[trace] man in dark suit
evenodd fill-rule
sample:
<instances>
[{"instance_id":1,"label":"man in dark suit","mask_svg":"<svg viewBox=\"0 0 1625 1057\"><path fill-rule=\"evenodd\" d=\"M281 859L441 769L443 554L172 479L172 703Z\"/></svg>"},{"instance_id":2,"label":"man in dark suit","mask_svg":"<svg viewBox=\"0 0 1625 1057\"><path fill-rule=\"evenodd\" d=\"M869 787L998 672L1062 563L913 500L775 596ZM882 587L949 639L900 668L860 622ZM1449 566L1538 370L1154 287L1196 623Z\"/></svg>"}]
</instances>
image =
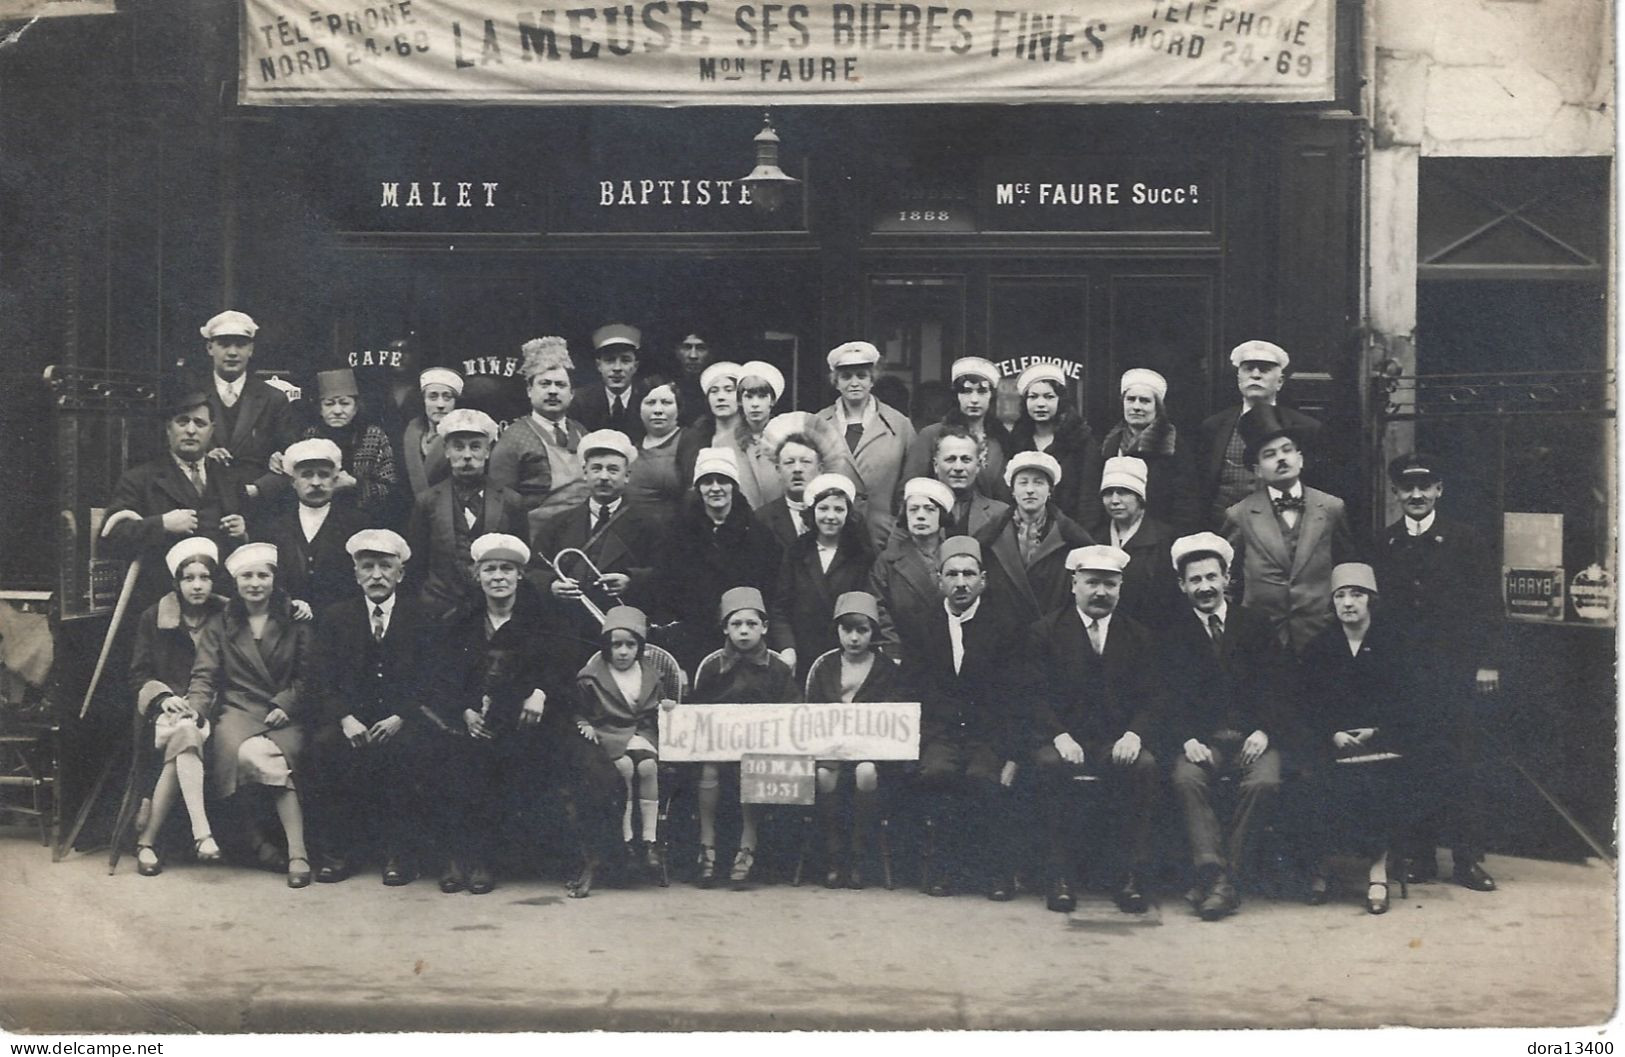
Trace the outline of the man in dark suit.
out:
<instances>
[{"instance_id":1,"label":"man in dark suit","mask_svg":"<svg viewBox=\"0 0 1625 1057\"><path fill-rule=\"evenodd\" d=\"M310 775L313 837L319 865L314 879L325 884L343 881L369 851L379 859L384 885L406 885L417 875L418 836L425 829L427 802L423 789L428 767L429 721L420 708L428 675L426 661L429 644L417 602L397 592L412 552L404 539L390 530L366 529L349 536L342 546L353 562L351 596L322 610L318 620L318 692L323 707L314 738Z\"/></svg>"},{"instance_id":2,"label":"man in dark suit","mask_svg":"<svg viewBox=\"0 0 1625 1057\"><path fill-rule=\"evenodd\" d=\"M1243 606L1229 606L1224 593L1234 552L1224 538L1205 532L1177 539L1170 554L1186 606L1166 627L1159 642L1160 669L1167 682L1171 706L1166 744L1175 752L1170 781L1183 813L1197 877L1192 898L1203 920L1219 920L1239 908L1235 876L1243 864L1250 834L1261 826L1280 783L1280 748L1287 723L1286 658L1269 619ZM1227 827L1221 825L1213 805L1214 786L1225 777L1236 782L1235 805Z\"/></svg>"},{"instance_id":3,"label":"man in dark suit","mask_svg":"<svg viewBox=\"0 0 1625 1057\"><path fill-rule=\"evenodd\" d=\"M1443 762L1439 804L1413 833L1406 836L1400 855L1412 861L1412 882L1437 877L1436 845L1441 814L1452 835L1453 880L1475 891L1494 891L1496 883L1483 867L1479 734L1481 708L1500 687L1497 624L1500 610L1493 553L1483 537L1469 526L1440 517L1436 508L1445 486L1433 460L1412 453L1393 459L1388 469L1391 486L1404 512L1381 536L1374 562L1384 594L1384 615L1400 622L1409 634L1423 668L1416 676L1423 696L1435 702L1450 728L1439 740L1448 755Z\"/></svg>"},{"instance_id":4,"label":"man in dark suit","mask_svg":"<svg viewBox=\"0 0 1625 1057\"><path fill-rule=\"evenodd\" d=\"M212 467L221 470L230 482L240 487L257 508L264 508L272 499L286 495L290 487L286 477L271 470L271 457L298 438L297 420L286 393L246 373L253 356L257 324L245 313L229 310L212 317L200 328L212 366L207 392L215 427L214 446L206 453Z\"/></svg>"},{"instance_id":5,"label":"man in dark suit","mask_svg":"<svg viewBox=\"0 0 1625 1057\"><path fill-rule=\"evenodd\" d=\"M944 541L939 551L938 582L944 604L918 629L924 641L905 644L901 678L921 702L921 732L918 789L928 800L927 817L932 837L925 884L928 894L943 897L952 893L951 871L954 866L986 886L988 898L1005 902L1015 895L1012 862L1014 821L1009 787L1016 773L1013 709L1020 698L1016 682L1020 626L984 592L987 584L981 545L973 538L957 535Z\"/></svg>"},{"instance_id":6,"label":"man in dark suit","mask_svg":"<svg viewBox=\"0 0 1625 1057\"><path fill-rule=\"evenodd\" d=\"M278 586L292 598L304 600L317 613L354 594L355 572L345 542L367 525L365 516L352 506L333 504L337 474L342 466L342 453L334 442L321 438L311 438L290 444L284 453L284 464L290 473L298 504L276 512L255 535L258 540L274 544L278 550Z\"/></svg>"},{"instance_id":7,"label":"man in dark suit","mask_svg":"<svg viewBox=\"0 0 1625 1057\"><path fill-rule=\"evenodd\" d=\"M211 447L214 422L209 400L200 389L181 393L165 410L166 454L127 470L114 486L101 532L113 557L142 560L129 610L137 615L175 588L164 559L168 549L185 536L202 535L214 541L222 558L248 537L246 520L241 512L242 491L204 455Z\"/></svg>"},{"instance_id":8,"label":"man in dark suit","mask_svg":"<svg viewBox=\"0 0 1625 1057\"><path fill-rule=\"evenodd\" d=\"M1119 820L1128 863L1115 899L1123 913L1142 913L1147 905L1141 886L1150 856L1150 828L1158 787L1156 759L1147 748L1163 706L1163 688L1156 674L1157 660L1149 631L1131 618L1116 612L1128 554L1115 546L1095 545L1071 551L1066 564L1072 575L1073 602L1031 625L1022 658L1035 674L1029 741L1034 744L1047 835L1050 882L1046 906L1056 912L1069 912L1076 906L1071 884L1077 867L1074 836L1080 813L1077 794L1079 782L1104 782L1119 804L1110 814Z\"/></svg>"},{"instance_id":9,"label":"man in dark suit","mask_svg":"<svg viewBox=\"0 0 1625 1057\"><path fill-rule=\"evenodd\" d=\"M596 648L601 626L581 601L585 596L604 612L616 605L650 606L648 595L655 568L660 526L646 511L627 502L623 496L637 450L626 434L606 429L586 434L579 445L583 474L590 490L588 501L542 520L534 532L529 577L548 600L547 619L563 641L573 641L578 668ZM584 570L567 562L563 569L553 568L553 559L566 548L582 550L602 575L596 582L583 580Z\"/></svg>"},{"instance_id":10,"label":"man in dark suit","mask_svg":"<svg viewBox=\"0 0 1625 1057\"><path fill-rule=\"evenodd\" d=\"M452 475L416 497L405 538L421 563L413 574L413 583L427 618L435 622L451 619L481 597L470 557L471 541L487 533L528 536L527 516L516 491L487 483L487 464L499 429L486 413L459 407L447 414L439 425Z\"/></svg>"},{"instance_id":11,"label":"man in dark suit","mask_svg":"<svg viewBox=\"0 0 1625 1057\"><path fill-rule=\"evenodd\" d=\"M1316 419L1277 402L1291 360L1283 348L1266 341L1250 340L1233 348L1230 358L1236 372L1242 403L1217 413L1204 420L1200 428L1201 444L1199 470L1204 515L1216 526L1222 523L1226 509L1252 492L1257 485L1253 468L1245 461L1243 439L1237 427L1243 413L1262 405L1272 407L1283 424L1297 433L1303 446L1317 447L1321 425Z\"/></svg>"},{"instance_id":12,"label":"man in dark suit","mask_svg":"<svg viewBox=\"0 0 1625 1057\"><path fill-rule=\"evenodd\" d=\"M800 433L791 433L779 439L774 456L776 469L784 486L783 494L759 508L753 515L756 521L769 531L781 551L788 549L798 536L809 530L802 516L805 488L810 481L824 471L820 454L812 438Z\"/></svg>"},{"instance_id":13,"label":"man in dark suit","mask_svg":"<svg viewBox=\"0 0 1625 1057\"><path fill-rule=\"evenodd\" d=\"M978 479L983 457L982 443L963 426L945 423L935 439L932 466L933 476L953 492L955 506L944 522L944 532L971 536L988 544L1002 530L1011 510L1010 505L986 495L979 488ZM907 541L907 527L899 520L893 525L887 545Z\"/></svg>"},{"instance_id":14,"label":"man in dark suit","mask_svg":"<svg viewBox=\"0 0 1625 1057\"><path fill-rule=\"evenodd\" d=\"M636 445L646 435L639 408L643 393L635 381L639 368L641 333L636 327L613 322L600 328L592 335L596 365L601 381L576 389L569 412L587 431L614 430L623 433Z\"/></svg>"}]
</instances>

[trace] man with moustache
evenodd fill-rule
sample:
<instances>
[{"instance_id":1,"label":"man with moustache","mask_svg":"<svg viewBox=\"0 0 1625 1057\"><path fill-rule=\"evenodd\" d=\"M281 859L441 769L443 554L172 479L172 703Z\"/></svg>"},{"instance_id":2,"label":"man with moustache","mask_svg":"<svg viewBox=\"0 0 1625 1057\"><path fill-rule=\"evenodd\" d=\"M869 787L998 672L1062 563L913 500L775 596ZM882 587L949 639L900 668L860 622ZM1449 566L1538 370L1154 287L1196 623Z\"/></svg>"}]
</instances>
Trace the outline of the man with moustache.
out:
<instances>
[{"instance_id":1,"label":"man with moustache","mask_svg":"<svg viewBox=\"0 0 1625 1057\"><path fill-rule=\"evenodd\" d=\"M641 330L623 323L611 323L599 328L592 335L596 368L600 376L600 382L580 387L575 391L570 407L573 416L586 431L613 430L625 435L635 444L642 441L644 430L638 406L644 390L634 382L640 368Z\"/></svg>"},{"instance_id":2,"label":"man with moustache","mask_svg":"<svg viewBox=\"0 0 1625 1057\"><path fill-rule=\"evenodd\" d=\"M247 314L229 309L209 319L200 329L213 368L206 391L215 427L214 445L207 453L211 468L219 470L228 482L242 489L249 500L270 500L288 493L287 478L271 470L271 457L298 438L298 425L291 405L284 392L247 374L254 352L258 325Z\"/></svg>"},{"instance_id":3,"label":"man with moustache","mask_svg":"<svg viewBox=\"0 0 1625 1057\"><path fill-rule=\"evenodd\" d=\"M296 506L277 512L266 524L260 539L278 547L278 586L292 598L305 600L315 612L321 611L352 595L354 590L353 562L344 545L352 536L366 526L366 516L353 506L333 504L343 454L335 443L324 438L311 438L289 445L282 457L297 497Z\"/></svg>"},{"instance_id":4,"label":"man with moustache","mask_svg":"<svg viewBox=\"0 0 1625 1057\"><path fill-rule=\"evenodd\" d=\"M1208 417L1200 426L1201 451L1199 466L1204 512L1215 525L1222 523L1227 508L1248 496L1258 485L1253 466L1246 460L1244 439L1237 425L1245 412L1264 406L1272 408L1283 426L1295 432L1301 446L1317 447L1322 425L1313 418L1277 401L1291 360L1285 350L1269 341L1251 340L1237 345L1230 354L1242 403Z\"/></svg>"},{"instance_id":5,"label":"man with moustache","mask_svg":"<svg viewBox=\"0 0 1625 1057\"><path fill-rule=\"evenodd\" d=\"M1280 746L1288 726L1289 697L1285 655L1268 618L1242 605L1229 606L1224 593L1235 553L1223 537L1205 532L1178 538L1171 547L1171 559L1186 606L1164 628L1158 643L1161 670L1168 683L1170 702L1167 745L1177 750L1169 777L1184 818L1197 881L1190 898L1203 920L1216 921L1236 911L1241 901L1234 881L1244 863L1250 835L1262 827L1281 780ZM1236 782L1235 803L1227 825L1221 825L1214 806L1214 786L1226 776Z\"/></svg>"},{"instance_id":6,"label":"man with moustache","mask_svg":"<svg viewBox=\"0 0 1625 1057\"><path fill-rule=\"evenodd\" d=\"M784 488L783 495L765 504L753 514L756 521L770 532L781 551L788 548L798 536L810 530L802 516L806 485L823 471L823 463L814 439L799 432L791 432L779 441L775 455L775 466Z\"/></svg>"},{"instance_id":7,"label":"man with moustache","mask_svg":"<svg viewBox=\"0 0 1625 1057\"><path fill-rule=\"evenodd\" d=\"M554 335L525 342L522 372L532 413L513 420L503 432L490 455L489 474L492 483L517 493L526 512L542 510L541 517L576 506L586 496L587 488L582 476L578 447L584 428L567 414L574 398L570 382L571 357L565 340Z\"/></svg>"}]
</instances>

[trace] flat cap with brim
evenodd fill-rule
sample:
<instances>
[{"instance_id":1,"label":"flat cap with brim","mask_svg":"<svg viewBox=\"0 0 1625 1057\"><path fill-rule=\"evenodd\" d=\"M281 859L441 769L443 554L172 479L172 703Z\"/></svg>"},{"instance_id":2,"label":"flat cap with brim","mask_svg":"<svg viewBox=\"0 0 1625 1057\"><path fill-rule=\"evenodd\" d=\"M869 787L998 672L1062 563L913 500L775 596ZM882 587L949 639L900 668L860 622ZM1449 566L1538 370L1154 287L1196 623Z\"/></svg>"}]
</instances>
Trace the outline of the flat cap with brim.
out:
<instances>
[{"instance_id":1,"label":"flat cap with brim","mask_svg":"<svg viewBox=\"0 0 1625 1057\"><path fill-rule=\"evenodd\" d=\"M1173 568L1178 572L1183 561L1189 557L1202 554L1211 554L1222 559L1227 568L1233 563L1234 550L1225 538L1213 532L1199 532L1176 539L1171 546L1171 556Z\"/></svg>"},{"instance_id":2,"label":"flat cap with brim","mask_svg":"<svg viewBox=\"0 0 1625 1057\"><path fill-rule=\"evenodd\" d=\"M461 395L464 388L464 380L461 375L451 369L440 367L432 367L419 372L419 387L421 392L431 385L443 385L450 389L457 395Z\"/></svg>"},{"instance_id":3,"label":"flat cap with brim","mask_svg":"<svg viewBox=\"0 0 1625 1057\"><path fill-rule=\"evenodd\" d=\"M1269 362L1277 365L1284 369L1290 365L1290 357L1284 349L1271 342L1256 339L1243 342L1232 349L1230 359L1233 366L1238 367L1247 362Z\"/></svg>"},{"instance_id":4,"label":"flat cap with brim","mask_svg":"<svg viewBox=\"0 0 1625 1057\"><path fill-rule=\"evenodd\" d=\"M503 533L486 533L473 540L470 547L471 560L477 564L487 561L500 560L512 562L522 566L528 563L531 553L527 543L515 536Z\"/></svg>"},{"instance_id":5,"label":"flat cap with brim","mask_svg":"<svg viewBox=\"0 0 1625 1057\"><path fill-rule=\"evenodd\" d=\"M860 340L846 342L832 349L827 356L828 366L832 371L841 367L872 366L882 358L879 349L872 343Z\"/></svg>"},{"instance_id":6,"label":"flat cap with brim","mask_svg":"<svg viewBox=\"0 0 1625 1057\"><path fill-rule=\"evenodd\" d=\"M412 553L405 539L396 532L386 529L365 529L352 534L346 542L346 551L353 558L362 553L375 553L393 555L403 562L409 561Z\"/></svg>"},{"instance_id":7,"label":"flat cap with brim","mask_svg":"<svg viewBox=\"0 0 1625 1057\"><path fill-rule=\"evenodd\" d=\"M218 564L219 560L219 550L214 541L206 537L194 536L180 540L166 552L165 561L171 575L175 575L183 563L198 557L205 557Z\"/></svg>"},{"instance_id":8,"label":"flat cap with brim","mask_svg":"<svg viewBox=\"0 0 1625 1057\"><path fill-rule=\"evenodd\" d=\"M601 429L584 434L578 445L578 451L583 463L592 452L610 452L621 455L630 463L637 458L637 449L624 432L610 429Z\"/></svg>"},{"instance_id":9,"label":"flat cap with brim","mask_svg":"<svg viewBox=\"0 0 1625 1057\"><path fill-rule=\"evenodd\" d=\"M1025 396L1031 385L1043 381L1051 383L1059 393L1066 385L1065 373L1062 367L1053 363L1039 363L1026 368L1018 376L1016 386L1019 393Z\"/></svg>"},{"instance_id":10,"label":"flat cap with brim","mask_svg":"<svg viewBox=\"0 0 1625 1057\"><path fill-rule=\"evenodd\" d=\"M206 339L228 336L237 336L253 339L257 333L258 326L252 318L243 312L228 309L212 317L200 327L200 334Z\"/></svg>"},{"instance_id":11,"label":"flat cap with brim","mask_svg":"<svg viewBox=\"0 0 1625 1057\"><path fill-rule=\"evenodd\" d=\"M766 616L767 608L761 591L754 587L744 586L737 586L727 590L722 594L719 605L719 619L724 622L735 612L744 609L752 609Z\"/></svg>"},{"instance_id":12,"label":"flat cap with brim","mask_svg":"<svg viewBox=\"0 0 1625 1057\"><path fill-rule=\"evenodd\" d=\"M1144 500L1146 495L1148 476L1148 466L1143 459L1132 456L1114 456L1106 461L1103 467L1100 488L1102 493L1109 489L1122 489L1132 492Z\"/></svg>"},{"instance_id":13,"label":"flat cap with brim","mask_svg":"<svg viewBox=\"0 0 1625 1057\"><path fill-rule=\"evenodd\" d=\"M692 483L697 483L706 475L721 475L738 484L739 480L739 471L737 455L733 448L710 447L701 449L697 455L692 478Z\"/></svg>"},{"instance_id":14,"label":"flat cap with brim","mask_svg":"<svg viewBox=\"0 0 1625 1057\"><path fill-rule=\"evenodd\" d=\"M645 642L648 637L648 620L646 614L636 607L620 605L611 608L605 612L601 630L605 634L615 630L626 630Z\"/></svg>"},{"instance_id":15,"label":"flat cap with brim","mask_svg":"<svg viewBox=\"0 0 1625 1057\"><path fill-rule=\"evenodd\" d=\"M952 364L950 374L950 382L956 382L963 377L978 377L984 379L993 387L997 387L1000 377L999 368L989 360L982 357L971 356L958 358Z\"/></svg>"},{"instance_id":16,"label":"flat cap with brim","mask_svg":"<svg viewBox=\"0 0 1625 1057\"><path fill-rule=\"evenodd\" d=\"M878 625L879 621L878 599L873 595L863 591L849 591L837 596L833 613L834 620L849 615L863 615Z\"/></svg>"},{"instance_id":17,"label":"flat cap with brim","mask_svg":"<svg viewBox=\"0 0 1625 1057\"><path fill-rule=\"evenodd\" d=\"M729 361L718 361L710 364L701 372L700 381L702 391L707 391L722 380L737 382L740 376L741 364Z\"/></svg>"},{"instance_id":18,"label":"flat cap with brim","mask_svg":"<svg viewBox=\"0 0 1625 1057\"><path fill-rule=\"evenodd\" d=\"M359 396L359 390L354 371L349 367L317 372L317 399L341 396Z\"/></svg>"},{"instance_id":19,"label":"flat cap with brim","mask_svg":"<svg viewBox=\"0 0 1625 1057\"><path fill-rule=\"evenodd\" d=\"M278 551L276 546L269 543L258 542L241 545L227 556L224 563L228 574L235 576L246 569L261 564L276 568L278 563Z\"/></svg>"},{"instance_id":20,"label":"flat cap with brim","mask_svg":"<svg viewBox=\"0 0 1625 1057\"><path fill-rule=\"evenodd\" d=\"M1011 457L1005 468L1004 477L1007 486L1013 487L1015 475L1022 470L1038 470L1048 477L1052 488L1059 483L1063 475L1061 464L1049 453L1034 451L1023 451Z\"/></svg>"},{"instance_id":21,"label":"flat cap with brim","mask_svg":"<svg viewBox=\"0 0 1625 1057\"><path fill-rule=\"evenodd\" d=\"M634 326L620 323L611 323L597 329L592 336L592 343L596 352L621 347L629 347L635 350L641 348L641 331Z\"/></svg>"},{"instance_id":22,"label":"flat cap with brim","mask_svg":"<svg viewBox=\"0 0 1625 1057\"><path fill-rule=\"evenodd\" d=\"M1242 414L1237 424L1237 428L1243 440L1245 461L1250 465L1256 463L1259 451L1267 443L1281 437L1288 437L1301 446L1303 442L1299 432L1282 422L1276 408L1270 405L1259 405Z\"/></svg>"},{"instance_id":23,"label":"flat cap with brim","mask_svg":"<svg viewBox=\"0 0 1625 1057\"><path fill-rule=\"evenodd\" d=\"M1388 468L1388 475L1391 482L1397 485L1412 481L1435 481L1442 480L1442 476L1435 467L1433 461L1417 453L1409 453L1397 457L1390 462Z\"/></svg>"},{"instance_id":24,"label":"flat cap with brim","mask_svg":"<svg viewBox=\"0 0 1625 1057\"><path fill-rule=\"evenodd\" d=\"M497 439L499 431L497 424L488 413L472 408L455 408L444 416L440 422L437 431L442 437L449 437L455 433L467 433L482 434L494 443Z\"/></svg>"},{"instance_id":25,"label":"flat cap with brim","mask_svg":"<svg viewBox=\"0 0 1625 1057\"><path fill-rule=\"evenodd\" d=\"M854 503L857 495L856 485L844 474L831 472L817 475L807 484L804 493L805 502L810 505L816 503L819 499L832 492L839 492L845 496L849 504Z\"/></svg>"},{"instance_id":26,"label":"flat cap with brim","mask_svg":"<svg viewBox=\"0 0 1625 1057\"><path fill-rule=\"evenodd\" d=\"M904 485L902 492L904 501L915 496L925 498L937 504L946 515L953 511L955 503L954 494L949 487L934 478L924 477L916 477L908 480Z\"/></svg>"},{"instance_id":27,"label":"flat cap with brim","mask_svg":"<svg viewBox=\"0 0 1625 1057\"><path fill-rule=\"evenodd\" d=\"M745 380L753 377L760 379L768 385L772 392L775 400L779 399L785 391L785 379L781 371L775 366L764 361L752 360L740 365L738 379L743 389Z\"/></svg>"},{"instance_id":28,"label":"flat cap with brim","mask_svg":"<svg viewBox=\"0 0 1625 1057\"><path fill-rule=\"evenodd\" d=\"M1330 589L1332 593L1344 587L1354 587L1368 592L1373 595L1378 594L1377 583L1374 570L1371 565L1364 563L1351 562L1335 565L1331 572L1330 581Z\"/></svg>"},{"instance_id":29,"label":"flat cap with brim","mask_svg":"<svg viewBox=\"0 0 1625 1057\"><path fill-rule=\"evenodd\" d=\"M1133 368L1124 372L1120 380L1120 395L1126 394L1131 387L1142 386L1150 390L1158 400L1165 399L1168 389L1167 380L1158 372L1144 368Z\"/></svg>"},{"instance_id":30,"label":"flat cap with brim","mask_svg":"<svg viewBox=\"0 0 1625 1057\"><path fill-rule=\"evenodd\" d=\"M343 459L341 451L336 443L324 438L314 437L301 440L287 446L283 453L283 464L288 467L295 467L308 462L327 462L335 468L342 466Z\"/></svg>"},{"instance_id":31,"label":"flat cap with brim","mask_svg":"<svg viewBox=\"0 0 1625 1057\"><path fill-rule=\"evenodd\" d=\"M980 566L983 562L983 553L981 543L972 536L961 535L950 537L943 541L939 550L938 566L940 570L951 558L968 556L975 559Z\"/></svg>"},{"instance_id":32,"label":"flat cap with brim","mask_svg":"<svg viewBox=\"0 0 1625 1057\"><path fill-rule=\"evenodd\" d=\"M1068 571L1084 570L1105 572L1122 573L1130 561L1131 556L1120 548L1108 545L1092 545L1071 550L1066 557L1065 566Z\"/></svg>"}]
</instances>

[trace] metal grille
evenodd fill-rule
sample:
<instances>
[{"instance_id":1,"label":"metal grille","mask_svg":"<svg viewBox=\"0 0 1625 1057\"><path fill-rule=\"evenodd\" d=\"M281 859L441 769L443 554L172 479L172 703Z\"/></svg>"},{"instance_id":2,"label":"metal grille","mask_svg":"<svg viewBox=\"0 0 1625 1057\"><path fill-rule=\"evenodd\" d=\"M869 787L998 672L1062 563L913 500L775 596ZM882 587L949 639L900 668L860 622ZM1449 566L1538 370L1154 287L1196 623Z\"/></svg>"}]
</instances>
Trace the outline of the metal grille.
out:
<instances>
[{"instance_id":1,"label":"metal grille","mask_svg":"<svg viewBox=\"0 0 1625 1057\"><path fill-rule=\"evenodd\" d=\"M1614 369L1591 370L1402 375L1379 374L1374 380L1376 402L1386 420L1430 419L1456 416L1556 415L1613 416Z\"/></svg>"}]
</instances>

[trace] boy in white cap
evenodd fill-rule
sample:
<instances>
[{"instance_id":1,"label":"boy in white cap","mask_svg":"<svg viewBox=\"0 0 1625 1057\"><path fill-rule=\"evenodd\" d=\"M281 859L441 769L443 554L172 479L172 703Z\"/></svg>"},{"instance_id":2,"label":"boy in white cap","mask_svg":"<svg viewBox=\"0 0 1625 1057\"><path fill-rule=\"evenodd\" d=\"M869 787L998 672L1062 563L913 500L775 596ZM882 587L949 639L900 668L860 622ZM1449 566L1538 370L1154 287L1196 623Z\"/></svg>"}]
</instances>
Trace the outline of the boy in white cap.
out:
<instances>
[{"instance_id":1,"label":"boy in white cap","mask_svg":"<svg viewBox=\"0 0 1625 1057\"><path fill-rule=\"evenodd\" d=\"M645 430L638 410L644 387L636 381L640 368L642 333L637 327L622 323L610 323L598 328L592 335L594 362L601 381L577 388L570 405L571 416L587 431L614 430L625 435L635 444L641 442Z\"/></svg>"},{"instance_id":2,"label":"boy in white cap","mask_svg":"<svg viewBox=\"0 0 1625 1057\"><path fill-rule=\"evenodd\" d=\"M1059 508L1055 499L1057 485L1066 478L1061 464L1047 452L1023 451L1012 456L1004 471L1015 506L989 545L991 588L1011 606L1017 619L1025 626L1070 600L1070 580L1065 567L1065 556L1072 550L1095 542L1088 532Z\"/></svg>"},{"instance_id":3,"label":"boy in white cap","mask_svg":"<svg viewBox=\"0 0 1625 1057\"><path fill-rule=\"evenodd\" d=\"M1150 747L1164 709L1164 693L1150 631L1132 618L1116 610L1128 553L1108 545L1094 545L1070 552L1066 565L1072 574L1073 602L1030 626L1023 656L1035 679L1028 743L1034 747L1048 841L1049 909L1067 913L1076 906L1072 886L1077 865L1075 834L1081 814L1075 777L1088 776L1105 783L1117 804L1109 814L1120 821L1110 858L1120 872L1116 903L1124 913L1142 913L1148 905L1142 889L1150 859L1150 829L1160 778Z\"/></svg>"},{"instance_id":4,"label":"boy in white cap","mask_svg":"<svg viewBox=\"0 0 1625 1057\"><path fill-rule=\"evenodd\" d=\"M430 621L443 620L479 596L469 557L472 540L488 532L528 536L526 513L517 493L487 480L487 465L499 428L487 413L469 408L458 408L445 415L439 426L451 472L449 477L416 497L405 536L418 560L412 564L411 581Z\"/></svg>"},{"instance_id":5,"label":"boy in white cap","mask_svg":"<svg viewBox=\"0 0 1625 1057\"><path fill-rule=\"evenodd\" d=\"M231 483L243 488L250 499L270 499L287 494L287 480L271 470L271 457L298 438L296 416L286 393L248 374L259 326L245 313L229 309L210 318L200 328L211 364L210 376L202 387L207 394L215 428L212 448L206 453L212 469L217 467Z\"/></svg>"},{"instance_id":6,"label":"boy in white cap","mask_svg":"<svg viewBox=\"0 0 1625 1057\"><path fill-rule=\"evenodd\" d=\"M293 598L305 600L318 613L354 593L354 566L345 548L346 540L367 525L367 519L354 505L333 503L343 459L338 446L328 439L312 438L292 443L282 455L298 501L293 508L279 511L266 524L259 538L277 545L279 557L279 586Z\"/></svg>"},{"instance_id":7,"label":"boy in white cap","mask_svg":"<svg viewBox=\"0 0 1625 1057\"><path fill-rule=\"evenodd\" d=\"M907 415L873 395L876 366L881 356L877 347L867 341L850 341L833 348L826 357L830 384L837 394L836 401L818 412L818 417L830 425L842 439L854 463L860 493L869 497L867 518L877 547L885 543L895 519L892 502L900 486L903 462L917 432Z\"/></svg>"},{"instance_id":8,"label":"boy in white cap","mask_svg":"<svg viewBox=\"0 0 1625 1057\"><path fill-rule=\"evenodd\" d=\"M1319 421L1277 401L1291 360L1286 351L1272 342L1254 339L1242 342L1231 351L1230 360L1235 370L1242 403L1205 418L1200 427L1200 483L1204 509L1214 525L1222 523L1226 509L1251 493L1257 485L1253 466L1245 457L1245 441L1237 426L1244 413L1260 406L1273 407L1283 425L1298 432L1302 444L1317 447L1321 429Z\"/></svg>"},{"instance_id":9,"label":"boy in white cap","mask_svg":"<svg viewBox=\"0 0 1625 1057\"><path fill-rule=\"evenodd\" d=\"M950 385L955 395L955 404L941 422L928 425L919 431L904 460L899 476L904 480L931 474L938 448L937 441L945 426L959 426L975 438L984 455L978 462L976 485L982 494L1001 501L1008 498L1002 472L1012 448L1010 435L995 411L1001 375L996 365L983 357L969 356L956 359L950 367Z\"/></svg>"}]
</instances>

